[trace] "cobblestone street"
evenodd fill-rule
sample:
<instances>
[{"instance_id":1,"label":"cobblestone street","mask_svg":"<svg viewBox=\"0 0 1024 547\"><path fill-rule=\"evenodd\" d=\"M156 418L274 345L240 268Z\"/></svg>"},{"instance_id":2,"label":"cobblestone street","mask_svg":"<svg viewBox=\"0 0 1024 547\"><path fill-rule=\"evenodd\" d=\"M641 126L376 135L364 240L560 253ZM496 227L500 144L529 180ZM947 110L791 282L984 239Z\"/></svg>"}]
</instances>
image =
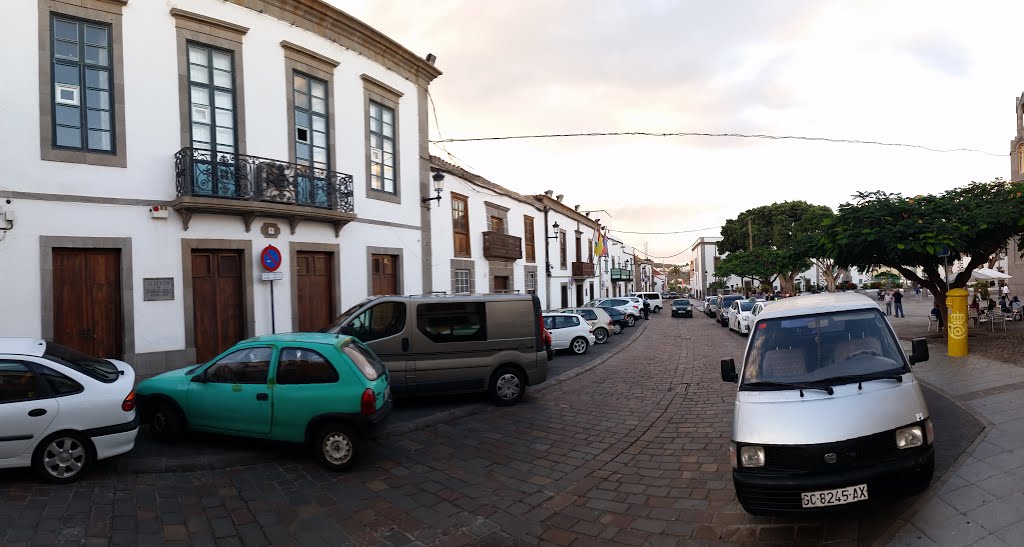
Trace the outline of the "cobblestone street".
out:
<instances>
[{"instance_id":1,"label":"cobblestone street","mask_svg":"<svg viewBox=\"0 0 1024 547\"><path fill-rule=\"evenodd\" d=\"M0 542L4 545L105 544L282 545L535 545L666 545L732 542L865 544L881 536L909 501L807 521L748 516L735 500L727 455L735 386L719 380L719 359L727 357L741 358L745 339L697 314L691 319L674 319L664 314L654 317L633 343L590 371L534 394L512 408L492 408L452 422L386 438L370 445L353 473L333 475L319 468L305 450L275 450L273 461L229 469L192 472L131 473L115 461L101 466L84 480L72 486L44 486L28 480L26 469L0 473ZM963 440L949 439L937 473L943 471L974 439L955 425L973 419L954 404L932 406L937 431L962 431Z\"/></svg>"}]
</instances>

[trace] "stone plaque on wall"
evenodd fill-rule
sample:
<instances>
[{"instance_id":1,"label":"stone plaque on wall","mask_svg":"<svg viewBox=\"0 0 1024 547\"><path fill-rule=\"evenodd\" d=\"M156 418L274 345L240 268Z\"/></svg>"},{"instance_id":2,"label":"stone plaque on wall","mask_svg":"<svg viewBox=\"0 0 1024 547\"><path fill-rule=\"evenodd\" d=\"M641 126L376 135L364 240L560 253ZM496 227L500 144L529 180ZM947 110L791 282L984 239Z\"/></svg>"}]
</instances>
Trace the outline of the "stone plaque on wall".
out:
<instances>
[{"instance_id":1,"label":"stone plaque on wall","mask_svg":"<svg viewBox=\"0 0 1024 547\"><path fill-rule=\"evenodd\" d=\"M144 301L165 301L174 300L174 279L169 277L167 278L143 278L143 285Z\"/></svg>"},{"instance_id":2,"label":"stone plaque on wall","mask_svg":"<svg viewBox=\"0 0 1024 547\"><path fill-rule=\"evenodd\" d=\"M261 225L261 233L264 237L271 238L277 238L280 233L280 228L278 224L268 222Z\"/></svg>"}]
</instances>

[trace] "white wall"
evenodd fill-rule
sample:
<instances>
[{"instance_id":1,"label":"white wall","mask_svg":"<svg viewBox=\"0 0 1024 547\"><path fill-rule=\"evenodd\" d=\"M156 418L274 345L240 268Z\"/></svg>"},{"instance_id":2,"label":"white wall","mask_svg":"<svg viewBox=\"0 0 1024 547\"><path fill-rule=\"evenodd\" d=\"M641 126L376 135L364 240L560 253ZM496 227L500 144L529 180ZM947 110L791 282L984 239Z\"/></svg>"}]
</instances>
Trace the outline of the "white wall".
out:
<instances>
[{"instance_id":1,"label":"white wall","mask_svg":"<svg viewBox=\"0 0 1024 547\"><path fill-rule=\"evenodd\" d=\"M544 281L543 212L521 201L469 182L447 172L440 203L431 202L432 277L434 292L452 292L451 261L454 255L451 193L466 195L468 208L471 258L474 262L475 289L479 294L489 291L489 262L483 255L483 232L489 230L485 201L508 208L506 226L507 234L521 238L524 258L514 261L513 291L526 293L525 278L525 266L537 266L537 294L543 304L547 295ZM535 262L526 262L524 216L532 216L534 221Z\"/></svg>"},{"instance_id":2,"label":"white wall","mask_svg":"<svg viewBox=\"0 0 1024 547\"><path fill-rule=\"evenodd\" d=\"M280 332L292 329L289 242L338 243L341 304L344 309L367 296L367 246L396 247L403 250L402 279L403 293L423 292L421 256L419 118L416 84L368 58L286 22L219 0L132 1L122 9L124 95L114 99L124 103L127 168L43 161L40 156L39 94L35 91L50 84L48 77L40 80L38 52L24 44L38 44L40 22L37 1L5 2L7 20L14 21L0 36L0 49L20 54L5 56L5 82L21 82L0 87L0 160L5 166L0 192L19 191L54 195L54 201L16 198L8 205L0 197L0 207L16 213L15 226L0 243L0 334L36 336L41 334L39 236L132 237L136 353L184 349L184 316L181 238L251 240L253 260L267 243L283 251L285 279L275 285L276 329ZM181 148L180 129L177 42L172 8L178 8L248 27L243 43L246 154L288 161L291 129L287 124L287 94L290 90L281 43L284 39L339 61L332 86L334 123L331 138L337 160L332 169L354 176L355 213L361 220L346 225L338 238L332 225L305 220L292 236L285 219L257 218L247 234L240 216L196 214L186 232L176 213L161 221L150 218L148 203L175 199L174 154ZM364 73L400 91L398 118L398 180L402 201L401 205L366 198L367 150L363 82L359 76ZM252 264L255 280L253 308L257 334L270 332L270 296L265 282L259 281L259 265ZM148 277L174 277L175 301L143 302L142 279ZM135 204L95 204L58 200L67 195L142 200ZM280 238L266 239L259 232L260 224L270 221L282 227ZM510 229L522 231L522 222L510 222Z\"/></svg>"}]
</instances>

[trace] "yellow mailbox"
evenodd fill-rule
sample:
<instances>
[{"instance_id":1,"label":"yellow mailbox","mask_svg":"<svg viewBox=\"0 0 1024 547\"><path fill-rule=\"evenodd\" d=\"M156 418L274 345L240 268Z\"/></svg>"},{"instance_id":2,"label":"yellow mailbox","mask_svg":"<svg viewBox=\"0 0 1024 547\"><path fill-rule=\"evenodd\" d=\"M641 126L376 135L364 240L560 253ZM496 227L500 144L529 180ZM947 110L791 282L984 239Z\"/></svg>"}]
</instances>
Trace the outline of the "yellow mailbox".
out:
<instances>
[{"instance_id":1,"label":"yellow mailbox","mask_svg":"<svg viewBox=\"0 0 1024 547\"><path fill-rule=\"evenodd\" d=\"M956 357L968 355L968 306L967 301L969 292L961 287L948 291L946 301L948 313L948 322L947 327L948 355Z\"/></svg>"}]
</instances>

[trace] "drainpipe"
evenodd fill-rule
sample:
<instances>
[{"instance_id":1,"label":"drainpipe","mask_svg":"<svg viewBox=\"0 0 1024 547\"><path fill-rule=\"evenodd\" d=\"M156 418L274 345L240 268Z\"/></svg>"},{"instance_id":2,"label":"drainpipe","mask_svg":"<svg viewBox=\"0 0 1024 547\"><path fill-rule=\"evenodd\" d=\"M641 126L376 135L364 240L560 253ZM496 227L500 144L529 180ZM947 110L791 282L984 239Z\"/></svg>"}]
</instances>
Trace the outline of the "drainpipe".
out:
<instances>
[{"instance_id":1,"label":"drainpipe","mask_svg":"<svg viewBox=\"0 0 1024 547\"><path fill-rule=\"evenodd\" d=\"M545 205L543 210L544 220L544 241L545 263L545 281L547 289L546 292L546 305L545 309L552 309L550 304L551 296L551 273L552 269L549 256L549 243L550 239L547 230L549 229L548 222L548 216L549 208Z\"/></svg>"}]
</instances>

